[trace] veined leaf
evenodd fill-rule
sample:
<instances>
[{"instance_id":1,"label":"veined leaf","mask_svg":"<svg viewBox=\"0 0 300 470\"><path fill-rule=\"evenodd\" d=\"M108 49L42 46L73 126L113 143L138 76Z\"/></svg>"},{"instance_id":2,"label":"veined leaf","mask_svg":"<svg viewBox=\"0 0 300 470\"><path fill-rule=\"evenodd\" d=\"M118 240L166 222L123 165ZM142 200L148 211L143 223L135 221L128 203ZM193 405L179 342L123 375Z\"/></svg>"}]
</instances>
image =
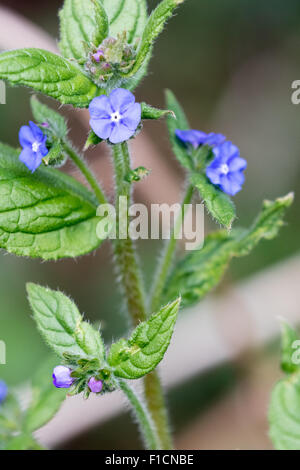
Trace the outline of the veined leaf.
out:
<instances>
[{"instance_id":1,"label":"veined leaf","mask_svg":"<svg viewBox=\"0 0 300 470\"><path fill-rule=\"evenodd\" d=\"M87 107L92 99L97 95L97 87L88 77L83 74L77 66L63 58L48 51L44 50L30 48L32 49L21 49L5 52L0 55L0 79L6 80L13 85L24 85L58 100L63 104L70 104L76 107Z\"/></svg>"},{"instance_id":2,"label":"veined leaf","mask_svg":"<svg viewBox=\"0 0 300 470\"><path fill-rule=\"evenodd\" d=\"M32 111L35 121L41 124L45 123L49 124L50 127L57 138L64 139L66 136L68 131L66 121L64 117L57 112L47 106L39 101L36 96L32 96L30 102Z\"/></svg>"},{"instance_id":3,"label":"veined leaf","mask_svg":"<svg viewBox=\"0 0 300 470\"><path fill-rule=\"evenodd\" d=\"M60 25L61 39L59 46L62 54L67 58L83 59L86 55L85 43L92 43L97 47L108 35L108 19L104 8L100 0L65 0L63 7L60 11L59 15L60 19Z\"/></svg>"},{"instance_id":4,"label":"veined leaf","mask_svg":"<svg viewBox=\"0 0 300 470\"><path fill-rule=\"evenodd\" d=\"M96 228L100 219L96 215L97 203L93 195L83 186L72 178L54 169L40 167L33 175L19 160L17 151L8 146L0 144L0 247L19 256L39 257L46 260L80 256L94 250L101 244L101 240L97 237Z\"/></svg>"},{"instance_id":5,"label":"veined leaf","mask_svg":"<svg viewBox=\"0 0 300 470\"><path fill-rule=\"evenodd\" d=\"M94 329L90 324L84 321L74 302L61 292L42 287L32 283L28 283L27 286L28 299L32 309L34 318L37 324L39 330L48 344L58 356L64 359L64 353L76 357L91 359L98 359L101 364L104 358L104 346L99 332Z\"/></svg>"},{"instance_id":6,"label":"veined leaf","mask_svg":"<svg viewBox=\"0 0 300 470\"><path fill-rule=\"evenodd\" d=\"M107 13L109 20L109 35L114 37L126 30L128 34L128 42L130 43L141 37L147 21L147 7L146 0L103 0L103 5Z\"/></svg>"},{"instance_id":7,"label":"veined leaf","mask_svg":"<svg viewBox=\"0 0 300 470\"><path fill-rule=\"evenodd\" d=\"M166 90L166 102L167 108L173 112L175 116L175 119L170 116L167 119L167 123L171 145L174 153L176 157L180 163L183 167L189 170L193 169L193 165L191 157L188 152L187 148L178 140L175 134L176 129L185 130L189 129L189 125L187 119L183 110L181 106L177 100L175 96L170 90Z\"/></svg>"},{"instance_id":8,"label":"veined leaf","mask_svg":"<svg viewBox=\"0 0 300 470\"><path fill-rule=\"evenodd\" d=\"M275 386L272 392L271 401L269 409L270 436L276 449L279 450L300 450L300 374L296 373L278 382Z\"/></svg>"},{"instance_id":9,"label":"veined leaf","mask_svg":"<svg viewBox=\"0 0 300 470\"><path fill-rule=\"evenodd\" d=\"M202 249L191 252L174 266L167 283L163 298L163 301L167 302L181 295L183 306L185 307L197 302L203 298L209 291L219 283L232 258L246 256L263 239L271 239L275 237L283 223L283 218L286 211L293 201L293 195L289 193L286 197L280 198L272 202L266 201L261 212L250 229L246 230L238 229L233 230L230 234L225 230L214 233L208 236Z\"/></svg>"},{"instance_id":10,"label":"veined leaf","mask_svg":"<svg viewBox=\"0 0 300 470\"><path fill-rule=\"evenodd\" d=\"M207 209L213 218L220 224L224 226L228 229L231 229L232 223L236 216L235 209L234 205L229 196L226 194L216 186L209 182L205 175L198 173L192 173L190 176L190 181L198 190L204 202Z\"/></svg>"},{"instance_id":11,"label":"veined leaf","mask_svg":"<svg viewBox=\"0 0 300 470\"><path fill-rule=\"evenodd\" d=\"M140 323L128 341L123 339L112 345L108 357L108 362L113 369L115 375L126 379L137 379L147 374L155 368L163 358L171 340L180 304L180 299L178 299L164 307L157 313L152 315L148 321Z\"/></svg>"}]
</instances>

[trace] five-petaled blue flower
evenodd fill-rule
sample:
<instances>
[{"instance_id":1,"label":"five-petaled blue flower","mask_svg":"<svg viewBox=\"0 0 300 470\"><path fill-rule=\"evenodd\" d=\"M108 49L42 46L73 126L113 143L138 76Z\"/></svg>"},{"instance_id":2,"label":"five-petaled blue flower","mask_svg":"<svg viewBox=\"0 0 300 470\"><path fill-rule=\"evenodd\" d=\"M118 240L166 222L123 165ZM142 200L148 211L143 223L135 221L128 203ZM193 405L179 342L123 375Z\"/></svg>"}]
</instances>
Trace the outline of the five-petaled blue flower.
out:
<instances>
[{"instance_id":1,"label":"five-petaled blue flower","mask_svg":"<svg viewBox=\"0 0 300 470\"><path fill-rule=\"evenodd\" d=\"M197 130L183 130L177 129L175 132L177 138L181 140L184 144L188 144L192 145L195 149L202 145L206 145L213 146L222 144L226 139L222 134L211 133L207 134L204 132Z\"/></svg>"},{"instance_id":2,"label":"five-petaled blue flower","mask_svg":"<svg viewBox=\"0 0 300 470\"><path fill-rule=\"evenodd\" d=\"M3 403L7 396L8 390L6 383L4 381L0 380L0 406L2 402Z\"/></svg>"},{"instance_id":3,"label":"five-petaled blue flower","mask_svg":"<svg viewBox=\"0 0 300 470\"><path fill-rule=\"evenodd\" d=\"M54 367L52 378L53 376L53 383L55 387L60 388L69 388L73 383L75 379L71 377L71 373L72 371L68 367L61 365Z\"/></svg>"},{"instance_id":4,"label":"five-petaled blue flower","mask_svg":"<svg viewBox=\"0 0 300 470\"><path fill-rule=\"evenodd\" d=\"M48 150L46 146L46 142L47 138L39 127L30 120L29 126L22 126L19 132L19 139L20 143L23 148L19 158L28 168L32 173L39 167L41 163L43 158L48 154Z\"/></svg>"},{"instance_id":5,"label":"five-petaled blue flower","mask_svg":"<svg viewBox=\"0 0 300 470\"><path fill-rule=\"evenodd\" d=\"M213 151L215 158L206 168L206 174L208 178L214 185L218 185L224 192L232 196L241 190L243 184L245 179L243 172L247 166L246 160L240 157L239 149L229 141L227 141L219 146L214 147Z\"/></svg>"},{"instance_id":6,"label":"five-petaled blue flower","mask_svg":"<svg viewBox=\"0 0 300 470\"><path fill-rule=\"evenodd\" d=\"M89 110L91 118L90 125L97 136L104 140L108 139L111 143L115 144L123 142L127 140L134 135L141 120L141 105L135 102L135 97L131 92L125 89L119 88L112 91L109 96L102 95L93 99L89 106Z\"/></svg>"}]
</instances>

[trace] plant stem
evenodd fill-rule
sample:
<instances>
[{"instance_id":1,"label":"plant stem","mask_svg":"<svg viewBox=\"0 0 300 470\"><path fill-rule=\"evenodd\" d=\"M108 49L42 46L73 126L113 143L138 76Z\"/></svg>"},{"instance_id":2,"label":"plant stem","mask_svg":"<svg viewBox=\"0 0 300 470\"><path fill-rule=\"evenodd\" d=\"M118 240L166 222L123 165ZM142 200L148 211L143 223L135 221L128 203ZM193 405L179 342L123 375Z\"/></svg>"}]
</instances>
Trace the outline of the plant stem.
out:
<instances>
[{"instance_id":1,"label":"plant stem","mask_svg":"<svg viewBox=\"0 0 300 470\"><path fill-rule=\"evenodd\" d=\"M153 423L147 409L132 387L129 386L128 383L122 380L119 380L118 383L121 389L126 396L132 407L134 411L138 421L145 445L148 450L160 450L160 445L159 440Z\"/></svg>"},{"instance_id":2,"label":"plant stem","mask_svg":"<svg viewBox=\"0 0 300 470\"><path fill-rule=\"evenodd\" d=\"M156 311L160 307L162 294L174 257L177 244L177 237L183 223L185 212L185 205L190 203L192 198L194 189L192 185L189 185L187 189L182 203L181 212L175 222L171 237L166 245L162 260L159 266L151 298L151 311Z\"/></svg>"},{"instance_id":3,"label":"plant stem","mask_svg":"<svg viewBox=\"0 0 300 470\"><path fill-rule=\"evenodd\" d=\"M127 302L128 312L132 320L134 326L136 326L142 321L146 320L145 299L142 278L133 242L128 235L129 218L128 209L131 203L131 184L126 181L125 177L130 168L130 159L127 143L113 145L113 152L116 182L116 202L117 224L117 237L114 243L114 249L117 265ZM120 206L120 197L124 197L127 204L127 210L124 214ZM125 237L120 239L119 229L122 225L123 229L125 223Z\"/></svg>"},{"instance_id":4,"label":"plant stem","mask_svg":"<svg viewBox=\"0 0 300 470\"><path fill-rule=\"evenodd\" d=\"M77 152L66 142L64 142L64 148L66 152L69 156L85 177L90 186L94 192L98 200L99 204L106 204L107 202L106 198L102 191L96 178L86 164L81 156L79 156Z\"/></svg>"},{"instance_id":5,"label":"plant stem","mask_svg":"<svg viewBox=\"0 0 300 470\"><path fill-rule=\"evenodd\" d=\"M135 326L141 321L146 320L147 316L146 306L141 274L137 263L135 249L131 239L127 235L127 239L117 239L114 244L116 259L127 301L128 312ZM170 433L168 424L167 413L164 401L164 397L157 372L153 371L152 373L145 377L144 381L146 402L160 440L160 449L168 449L172 448ZM126 181L125 177L130 169L130 159L127 142L122 144L113 146L113 151L116 181L116 191L117 201L120 196L125 196L129 206L131 202L131 184ZM117 214L119 209L117 206Z\"/></svg>"}]
</instances>

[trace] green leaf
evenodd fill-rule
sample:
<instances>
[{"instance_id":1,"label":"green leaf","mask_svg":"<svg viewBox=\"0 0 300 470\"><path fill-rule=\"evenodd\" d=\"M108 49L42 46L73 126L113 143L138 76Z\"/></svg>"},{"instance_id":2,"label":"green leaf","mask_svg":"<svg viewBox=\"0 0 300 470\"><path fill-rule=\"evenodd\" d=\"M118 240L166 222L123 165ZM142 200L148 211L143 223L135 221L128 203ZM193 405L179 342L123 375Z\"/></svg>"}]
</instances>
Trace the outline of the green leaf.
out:
<instances>
[{"instance_id":1,"label":"green leaf","mask_svg":"<svg viewBox=\"0 0 300 470\"><path fill-rule=\"evenodd\" d=\"M48 51L39 49L29 49L21 49L5 52L0 55L0 79L6 80L13 85L24 85L58 100L63 104L70 104L76 107L87 107L92 99L97 95L97 87L87 76L83 74L77 66L63 58Z\"/></svg>"},{"instance_id":2,"label":"green leaf","mask_svg":"<svg viewBox=\"0 0 300 470\"><path fill-rule=\"evenodd\" d=\"M5 448L5 450L41 450L41 448L37 442L35 440L30 434L22 434L17 436L10 439Z\"/></svg>"},{"instance_id":3,"label":"green leaf","mask_svg":"<svg viewBox=\"0 0 300 470\"><path fill-rule=\"evenodd\" d=\"M98 359L100 364L104 359L104 346L99 332L94 329L90 324L84 321L76 306L73 301L59 291L55 291L32 283L27 283L27 289L28 297L38 329L48 344L58 356L64 359L64 353L76 357L91 359Z\"/></svg>"},{"instance_id":4,"label":"green leaf","mask_svg":"<svg viewBox=\"0 0 300 470\"><path fill-rule=\"evenodd\" d=\"M39 257L46 260L80 256L90 252L95 249L101 244L101 240L97 237L96 230L100 218L96 216L97 202L92 194L83 186L75 180L65 174L54 169L42 167L33 174L19 160L17 151L6 145L0 144L0 247L19 256Z\"/></svg>"},{"instance_id":5,"label":"green leaf","mask_svg":"<svg viewBox=\"0 0 300 470\"><path fill-rule=\"evenodd\" d=\"M50 128L54 135L60 139L64 139L68 132L67 124L65 118L61 115L55 111L39 101L36 96L32 96L30 101L32 110L33 116L36 122L41 124L46 123L50 126Z\"/></svg>"},{"instance_id":6,"label":"green leaf","mask_svg":"<svg viewBox=\"0 0 300 470\"><path fill-rule=\"evenodd\" d=\"M61 51L65 58L83 59L86 55L85 43L89 44L92 43L97 47L108 35L108 19L104 8L100 0L65 0L64 5L59 14L60 20L60 25L61 39L59 45Z\"/></svg>"},{"instance_id":7,"label":"green leaf","mask_svg":"<svg viewBox=\"0 0 300 470\"><path fill-rule=\"evenodd\" d=\"M115 376L127 379L137 379L147 374L155 368L163 358L171 340L180 304L180 298L161 309L158 313L152 315L148 321L140 323L133 333L129 340L122 339L111 346L108 358L108 363L113 369Z\"/></svg>"},{"instance_id":8,"label":"green leaf","mask_svg":"<svg viewBox=\"0 0 300 470\"><path fill-rule=\"evenodd\" d=\"M68 176L54 170L41 168L33 176L18 159L18 152L7 146L0 144L0 192L1 196L0 211L0 246L18 255L55 259L66 256L77 256L98 247L100 241L93 236L93 232L99 220L96 216L96 204L92 195L80 184Z\"/></svg>"},{"instance_id":9,"label":"green leaf","mask_svg":"<svg viewBox=\"0 0 300 470\"><path fill-rule=\"evenodd\" d=\"M209 291L219 283L232 258L245 256L249 254L261 240L274 238L283 224L283 218L287 209L291 204L293 200L293 194L288 195L272 202L267 200L263 205L263 209L253 224L248 230L240 229L235 229L229 234L226 230L215 232L207 237L202 249L191 252L184 258L175 265L169 277L165 290L163 298L165 302L169 301L181 295L183 306L186 307L201 300Z\"/></svg>"},{"instance_id":10,"label":"green leaf","mask_svg":"<svg viewBox=\"0 0 300 470\"><path fill-rule=\"evenodd\" d=\"M156 120L169 115L170 117L174 119L175 118L175 114L170 110L162 110L151 106L145 103L141 103L142 113L141 119L147 119Z\"/></svg>"},{"instance_id":11,"label":"green leaf","mask_svg":"<svg viewBox=\"0 0 300 470\"><path fill-rule=\"evenodd\" d=\"M104 140L97 136L93 130L92 129L89 133L89 134L83 149L85 151L92 146L93 146L97 145L103 141Z\"/></svg>"},{"instance_id":12,"label":"green leaf","mask_svg":"<svg viewBox=\"0 0 300 470\"><path fill-rule=\"evenodd\" d=\"M175 134L176 129L185 130L189 129L190 127L184 112L181 106L177 100L175 96L170 90L166 90L166 104L168 109L172 111L176 116L175 120L171 115L167 119L167 125L168 127L170 140L174 154L180 163L183 167L189 170L193 169L193 165L191 157L186 147L177 138Z\"/></svg>"},{"instance_id":13,"label":"green leaf","mask_svg":"<svg viewBox=\"0 0 300 470\"><path fill-rule=\"evenodd\" d=\"M137 50L136 60L132 68L127 72L123 74L126 78L137 73L139 69L143 66L144 62L148 60L149 55L151 55L153 44L158 36L162 31L165 24L169 17L171 17L173 13L175 8L185 0L162 0L156 8L151 14L145 26L142 36L141 41ZM108 3L111 0L107 0ZM120 20L123 21L123 18Z\"/></svg>"},{"instance_id":14,"label":"green leaf","mask_svg":"<svg viewBox=\"0 0 300 470\"><path fill-rule=\"evenodd\" d=\"M206 176L200 173L192 173L190 176L190 182L198 189L207 209L213 218L220 224L224 226L228 229L231 229L232 223L236 216L235 209L234 205L229 196L222 191L216 186L210 183L206 177Z\"/></svg>"},{"instance_id":15,"label":"green leaf","mask_svg":"<svg viewBox=\"0 0 300 470\"><path fill-rule=\"evenodd\" d=\"M271 401L269 409L269 416L270 431L269 433L274 445L277 450L300 450L300 374L298 373L290 376L278 382L275 386L272 392Z\"/></svg>"},{"instance_id":16,"label":"green leaf","mask_svg":"<svg viewBox=\"0 0 300 470\"><path fill-rule=\"evenodd\" d=\"M297 364L295 361L293 356L297 347L300 349L300 344L299 337L296 330L289 325L286 321L282 320L281 323L282 332L281 341L281 367L283 371L287 373L291 373L299 371L299 366L300 362Z\"/></svg>"},{"instance_id":17,"label":"green leaf","mask_svg":"<svg viewBox=\"0 0 300 470\"><path fill-rule=\"evenodd\" d=\"M36 372L32 382L32 395L31 402L25 413L23 424L23 429L25 433L31 433L45 425L49 421L50 421L57 412L61 406L66 397L67 393L67 389L58 389L54 387L51 376L52 372L58 361L56 357L52 357L47 360L39 367L37 372Z\"/></svg>"},{"instance_id":18,"label":"green leaf","mask_svg":"<svg viewBox=\"0 0 300 470\"><path fill-rule=\"evenodd\" d=\"M146 0L103 0L103 5L107 13L109 20L109 32L110 36L115 37L120 34L125 30L127 31L128 35L127 39L129 43L133 42L142 36L143 31L147 22L147 5Z\"/></svg>"}]
</instances>

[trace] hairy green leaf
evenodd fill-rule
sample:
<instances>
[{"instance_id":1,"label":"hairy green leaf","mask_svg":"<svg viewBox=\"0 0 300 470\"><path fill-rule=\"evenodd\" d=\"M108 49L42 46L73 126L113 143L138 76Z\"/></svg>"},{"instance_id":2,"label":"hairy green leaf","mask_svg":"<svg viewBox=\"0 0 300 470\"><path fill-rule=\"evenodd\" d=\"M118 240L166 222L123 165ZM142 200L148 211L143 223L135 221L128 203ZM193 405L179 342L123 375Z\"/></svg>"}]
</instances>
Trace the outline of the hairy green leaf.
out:
<instances>
[{"instance_id":1,"label":"hairy green leaf","mask_svg":"<svg viewBox=\"0 0 300 470\"><path fill-rule=\"evenodd\" d=\"M175 117L173 111L169 110L162 110L151 106L145 103L141 103L142 113L142 119L147 119L156 120L169 115L170 117L174 119Z\"/></svg>"},{"instance_id":2,"label":"hairy green leaf","mask_svg":"<svg viewBox=\"0 0 300 470\"><path fill-rule=\"evenodd\" d=\"M76 357L91 359L98 359L100 363L104 360L104 346L99 332L94 329L90 324L84 321L74 302L61 292L52 290L32 283L27 283L27 289L28 297L38 329L48 344L59 357L64 358L64 353Z\"/></svg>"},{"instance_id":3,"label":"hairy green leaf","mask_svg":"<svg viewBox=\"0 0 300 470\"><path fill-rule=\"evenodd\" d=\"M95 249L101 244L101 240L97 237L96 228L100 219L96 215L97 203L93 195L83 186L72 178L54 169L40 167L35 173L31 174L24 164L19 161L17 151L8 146L0 144L0 247L19 256L40 257L46 260L80 256L90 252Z\"/></svg>"},{"instance_id":4,"label":"hairy green leaf","mask_svg":"<svg viewBox=\"0 0 300 470\"><path fill-rule=\"evenodd\" d=\"M53 132L55 136L61 139L65 138L68 132L67 125L65 118L57 112L52 109L38 100L36 96L32 96L30 102L32 111L35 121L41 124L46 123L50 126L51 131Z\"/></svg>"},{"instance_id":5,"label":"hairy green leaf","mask_svg":"<svg viewBox=\"0 0 300 470\"><path fill-rule=\"evenodd\" d=\"M64 5L59 14L60 20L60 25L61 39L59 45L61 51L65 58L83 59L86 55L86 51L85 44L93 44L97 47L108 35L108 19L104 8L100 0L65 0Z\"/></svg>"},{"instance_id":6,"label":"hairy green leaf","mask_svg":"<svg viewBox=\"0 0 300 470\"><path fill-rule=\"evenodd\" d=\"M190 176L190 181L198 190L204 202L207 209L213 218L220 224L224 226L228 229L231 229L232 223L236 216L235 209L234 205L229 196L226 194L216 186L210 183L205 175L200 173L192 173Z\"/></svg>"},{"instance_id":7,"label":"hairy green leaf","mask_svg":"<svg viewBox=\"0 0 300 470\"><path fill-rule=\"evenodd\" d=\"M293 201L293 195L289 194L274 201L266 201L263 205L262 211L249 229L236 229L229 233L225 230L214 233L208 236L202 249L191 252L174 266L167 283L163 298L165 302L175 299L178 295L182 295L182 302L184 307L188 306L199 301L214 287L219 283L232 258L245 256L263 239L271 239L275 237L283 223L283 218L286 211Z\"/></svg>"},{"instance_id":8,"label":"hairy green leaf","mask_svg":"<svg viewBox=\"0 0 300 470\"><path fill-rule=\"evenodd\" d=\"M300 450L300 374L296 373L278 382L275 386L272 392L271 401L269 409L269 419L270 429L269 433L274 445L277 450Z\"/></svg>"},{"instance_id":9,"label":"hairy green leaf","mask_svg":"<svg viewBox=\"0 0 300 470\"><path fill-rule=\"evenodd\" d=\"M173 112L176 118L174 119L171 115L167 119L167 125L168 127L170 140L174 154L182 166L190 171L193 167L192 159L186 147L177 138L175 134L176 129L186 130L190 127L184 112L181 106L177 100L175 96L170 90L166 90L166 102L167 108Z\"/></svg>"},{"instance_id":10,"label":"hairy green leaf","mask_svg":"<svg viewBox=\"0 0 300 470\"><path fill-rule=\"evenodd\" d=\"M113 367L114 375L127 379L137 379L147 374L155 368L163 358L171 340L180 304L180 298L161 309L158 313L152 315L148 321L140 323L133 333L129 340L122 339L111 346L108 358L108 363Z\"/></svg>"},{"instance_id":11,"label":"hairy green leaf","mask_svg":"<svg viewBox=\"0 0 300 470\"><path fill-rule=\"evenodd\" d=\"M97 95L97 86L85 75L84 75L76 65L57 55L45 50L29 48L31 49L21 49L5 52L0 55L0 79L6 80L13 85L23 85L45 94L58 100L63 104L70 104L76 107L87 107L92 99Z\"/></svg>"},{"instance_id":12,"label":"hairy green leaf","mask_svg":"<svg viewBox=\"0 0 300 470\"><path fill-rule=\"evenodd\" d=\"M147 21L147 5L146 0L103 0L103 5L107 13L109 20L109 32L110 36L115 37L126 29L128 36L127 38L129 43L133 42L141 37Z\"/></svg>"},{"instance_id":13,"label":"hairy green leaf","mask_svg":"<svg viewBox=\"0 0 300 470\"><path fill-rule=\"evenodd\" d=\"M137 73L144 63L148 58L151 53L154 42L160 33L161 33L166 22L172 15L174 10L179 4L183 3L184 0L162 0L156 8L151 14L145 26L142 36L141 41L137 50L136 60L132 68L127 72L123 75L128 77L133 75Z\"/></svg>"}]
</instances>

